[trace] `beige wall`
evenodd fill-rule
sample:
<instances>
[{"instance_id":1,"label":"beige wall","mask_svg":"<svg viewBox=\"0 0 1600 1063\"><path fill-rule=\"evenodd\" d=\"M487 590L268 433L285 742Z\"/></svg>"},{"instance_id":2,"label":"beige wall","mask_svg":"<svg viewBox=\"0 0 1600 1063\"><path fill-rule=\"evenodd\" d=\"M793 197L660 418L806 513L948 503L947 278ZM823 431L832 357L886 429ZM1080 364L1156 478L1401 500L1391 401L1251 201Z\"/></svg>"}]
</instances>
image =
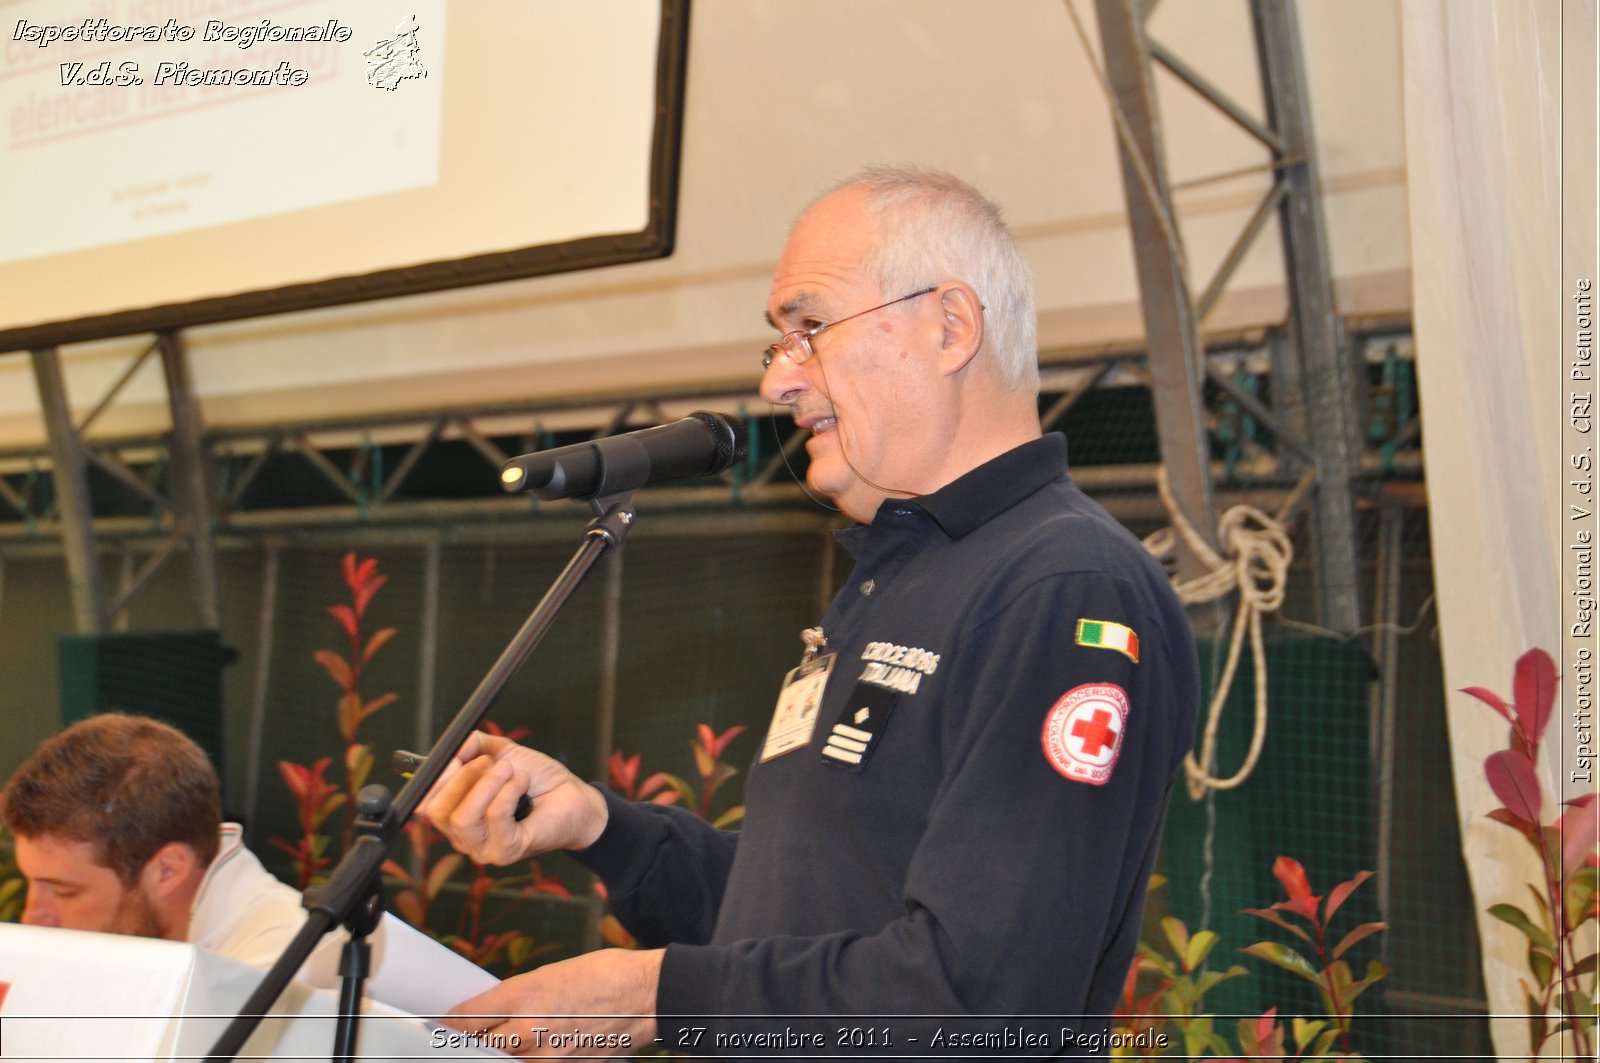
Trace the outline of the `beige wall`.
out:
<instances>
[{"instance_id":1,"label":"beige wall","mask_svg":"<svg viewBox=\"0 0 1600 1063\"><path fill-rule=\"evenodd\" d=\"M1139 336L1137 297L1108 105L1063 0L694 0L677 251L670 259L584 273L190 330L195 376L210 424L224 425L711 381L754 380L768 275L790 219L819 188L869 162L907 162L947 167L978 183L1004 205L1038 277L1042 345L1048 348ZM1308 69L1340 308L1347 315L1405 310L1410 303L1398 24L1392 0L1301 0ZM1199 184L1189 182L1264 162L1265 150L1163 72L1158 75L1170 168L1198 291L1266 186L1263 174ZM1151 32L1251 110L1260 111L1258 76L1245 5L1234 0L1188 0L1158 6ZM1210 326L1271 323L1282 314L1276 239L1266 238L1250 254ZM0 356L0 447L42 440L27 359ZM68 388L76 405L88 406L119 376L136 342L106 342L67 349ZM151 364L97 426L97 436L159 430L166 424L159 368ZM1098 47L1091 3L1073 0L1090 43Z\"/></svg>"}]
</instances>

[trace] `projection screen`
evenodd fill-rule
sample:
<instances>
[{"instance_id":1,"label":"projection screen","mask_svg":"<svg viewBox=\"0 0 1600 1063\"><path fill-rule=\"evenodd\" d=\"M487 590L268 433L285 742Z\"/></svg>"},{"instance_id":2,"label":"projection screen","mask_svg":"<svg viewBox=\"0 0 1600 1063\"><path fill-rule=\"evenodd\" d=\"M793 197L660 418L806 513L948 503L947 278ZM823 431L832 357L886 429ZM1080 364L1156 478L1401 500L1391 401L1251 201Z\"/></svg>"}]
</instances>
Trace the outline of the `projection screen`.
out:
<instances>
[{"instance_id":1,"label":"projection screen","mask_svg":"<svg viewBox=\"0 0 1600 1063\"><path fill-rule=\"evenodd\" d=\"M0 352L600 266L666 255L672 245L687 28L687 0L365 0L361 5L317 0L9 0L0 11Z\"/></svg>"}]
</instances>

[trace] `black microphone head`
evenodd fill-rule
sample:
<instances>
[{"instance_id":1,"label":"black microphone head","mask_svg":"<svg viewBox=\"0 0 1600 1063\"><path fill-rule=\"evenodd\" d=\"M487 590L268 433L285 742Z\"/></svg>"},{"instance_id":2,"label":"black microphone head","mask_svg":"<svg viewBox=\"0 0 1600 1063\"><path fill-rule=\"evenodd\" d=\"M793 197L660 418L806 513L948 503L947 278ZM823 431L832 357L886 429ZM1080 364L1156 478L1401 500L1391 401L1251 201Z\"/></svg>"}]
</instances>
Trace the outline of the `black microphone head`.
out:
<instances>
[{"instance_id":1,"label":"black microphone head","mask_svg":"<svg viewBox=\"0 0 1600 1063\"><path fill-rule=\"evenodd\" d=\"M633 490L649 482L714 475L731 467L746 454L747 437L742 423L719 413L698 411L668 424L515 457L502 466L502 487L509 492L531 490L543 499L598 497Z\"/></svg>"},{"instance_id":2,"label":"black microphone head","mask_svg":"<svg viewBox=\"0 0 1600 1063\"><path fill-rule=\"evenodd\" d=\"M711 475L727 469L743 458L747 451L747 433L742 422L722 414L709 411L695 411L687 416L703 423L713 432L716 443L716 448L710 464L704 471L704 475Z\"/></svg>"}]
</instances>

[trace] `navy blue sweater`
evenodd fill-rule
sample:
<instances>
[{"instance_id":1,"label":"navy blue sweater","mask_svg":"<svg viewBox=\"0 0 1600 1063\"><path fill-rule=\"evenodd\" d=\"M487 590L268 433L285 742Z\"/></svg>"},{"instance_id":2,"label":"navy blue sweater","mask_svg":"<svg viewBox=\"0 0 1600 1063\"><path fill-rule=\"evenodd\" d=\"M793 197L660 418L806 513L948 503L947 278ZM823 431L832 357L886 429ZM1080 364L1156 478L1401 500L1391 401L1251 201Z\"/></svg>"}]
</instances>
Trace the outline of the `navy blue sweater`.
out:
<instances>
[{"instance_id":1,"label":"navy blue sweater","mask_svg":"<svg viewBox=\"0 0 1600 1063\"><path fill-rule=\"evenodd\" d=\"M821 624L836 659L809 745L751 766L742 831L717 831L677 807L626 803L609 794L611 818L603 837L578 857L604 878L616 916L647 946L667 945L657 1002L664 1039L691 1030L693 1054L739 1053L754 1031L813 1031L834 1042L841 1027L888 1031L890 1054L960 1055L929 1046L942 1032L999 1030L976 1043L997 1047L1011 1016L1106 1016L1114 1007L1134 951L1170 784L1192 737L1199 693L1194 638L1167 578L1136 539L1070 481L1063 437L1048 436L1008 452L927 497L886 501L871 524L838 533L857 565ZM1061 1051L1062 1025L1104 1033L1106 1020L1043 1023ZM953 1024L960 1015L993 1018Z\"/></svg>"}]
</instances>

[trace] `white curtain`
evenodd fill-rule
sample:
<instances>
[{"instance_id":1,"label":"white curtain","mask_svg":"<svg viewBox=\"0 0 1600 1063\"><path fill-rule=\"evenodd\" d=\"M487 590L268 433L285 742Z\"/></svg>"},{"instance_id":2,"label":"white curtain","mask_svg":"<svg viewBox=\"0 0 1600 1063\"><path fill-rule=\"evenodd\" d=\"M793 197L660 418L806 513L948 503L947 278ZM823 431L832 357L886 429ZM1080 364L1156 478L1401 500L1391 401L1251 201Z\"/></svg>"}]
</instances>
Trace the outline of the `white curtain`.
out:
<instances>
[{"instance_id":1,"label":"white curtain","mask_svg":"<svg viewBox=\"0 0 1600 1063\"><path fill-rule=\"evenodd\" d=\"M1594 261L1593 136L1589 136L1589 193L1562 183L1562 49L1572 33L1589 34L1589 112L1592 116L1594 0L1404 0L1402 11L1405 119L1417 358L1451 749L1463 846L1477 908L1490 1013L1507 1017L1527 1011L1518 978L1527 979L1526 942L1520 933L1485 913L1498 901L1531 908L1526 883L1540 881L1530 846L1512 830L1484 817L1499 804L1485 783L1483 760L1507 743L1505 721L1459 689L1481 685L1511 698L1513 663L1528 647L1542 647L1563 663L1563 563L1566 541L1566 371L1572 278L1562 260L1587 233L1587 261ZM1547 796L1573 796L1558 768L1570 742L1559 705L1542 754ZM1526 1021L1504 1017L1491 1020L1496 1047L1503 1059L1529 1051ZM1567 693L1572 679L1563 666L1562 690Z\"/></svg>"}]
</instances>

